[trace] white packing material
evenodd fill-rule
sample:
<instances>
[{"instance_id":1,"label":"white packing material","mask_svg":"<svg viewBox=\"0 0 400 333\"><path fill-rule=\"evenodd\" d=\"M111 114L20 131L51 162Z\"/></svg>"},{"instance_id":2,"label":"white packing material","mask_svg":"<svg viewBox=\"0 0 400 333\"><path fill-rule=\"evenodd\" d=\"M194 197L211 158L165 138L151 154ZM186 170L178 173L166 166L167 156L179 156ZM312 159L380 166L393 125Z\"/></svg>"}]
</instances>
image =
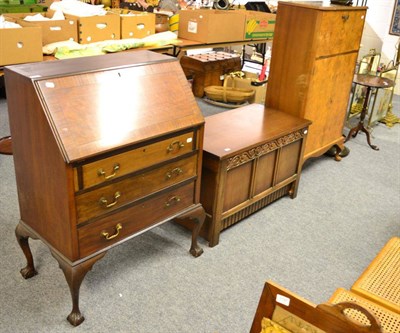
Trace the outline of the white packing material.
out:
<instances>
[{"instance_id":1,"label":"white packing material","mask_svg":"<svg viewBox=\"0 0 400 333\"><path fill-rule=\"evenodd\" d=\"M50 5L50 9L55 11L59 10L63 12L64 14L68 14L83 17L97 16L101 16L106 15L107 11L103 7L105 5L93 5L89 4L76 0L65 0L59 1L54 2Z\"/></svg>"},{"instance_id":2,"label":"white packing material","mask_svg":"<svg viewBox=\"0 0 400 333\"><path fill-rule=\"evenodd\" d=\"M58 10L56 11L55 11L52 18L46 17L39 13L35 15L27 15L24 19L24 21L34 22L43 21L62 20L65 20L65 17L62 11Z\"/></svg>"},{"instance_id":3,"label":"white packing material","mask_svg":"<svg viewBox=\"0 0 400 333\"><path fill-rule=\"evenodd\" d=\"M23 28L18 24L13 22L7 21L3 15L0 15L0 29L17 28Z\"/></svg>"}]
</instances>

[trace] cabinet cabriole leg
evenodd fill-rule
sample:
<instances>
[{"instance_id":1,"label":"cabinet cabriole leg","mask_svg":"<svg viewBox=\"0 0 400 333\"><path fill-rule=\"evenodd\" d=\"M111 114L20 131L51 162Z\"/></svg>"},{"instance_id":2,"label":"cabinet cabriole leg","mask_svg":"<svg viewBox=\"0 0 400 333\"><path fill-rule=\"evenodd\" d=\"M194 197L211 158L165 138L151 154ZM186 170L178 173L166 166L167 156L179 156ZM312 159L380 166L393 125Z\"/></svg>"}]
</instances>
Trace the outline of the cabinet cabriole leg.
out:
<instances>
[{"instance_id":1,"label":"cabinet cabriole leg","mask_svg":"<svg viewBox=\"0 0 400 333\"><path fill-rule=\"evenodd\" d=\"M34 262L31 250L29 244L29 238L38 239L33 235L19 222L15 230L16 237L19 244L26 258L27 262L27 266L20 270L21 275L26 279L28 279L38 274L34 266Z\"/></svg>"},{"instance_id":2,"label":"cabinet cabriole leg","mask_svg":"<svg viewBox=\"0 0 400 333\"><path fill-rule=\"evenodd\" d=\"M336 153L334 157L335 161L340 161L342 160L342 156L340 155L342 151L342 148L338 145L336 145Z\"/></svg>"},{"instance_id":3,"label":"cabinet cabriole leg","mask_svg":"<svg viewBox=\"0 0 400 333\"><path fill-rule=\"evenodd\" d=\"M192 239L191 246L189 252L195 257L199 257L203 253L203 249L199 246L197 240L201 229L204 223L206 215L204 208L200 205L195 208L189 212L182 215L174 219L178 222L182 223L179 221L188 220L195 223L195 226L192 231Z\"/></svg>"},{"instance_id":4,"label":"cabinet cabriole leg","mask_svg":"<svg viewBox=\"0 0 400 333\"><path fill-rule=\"evenodd\" d=\"M76 326L80 325L84 321L84 317L81 313L79 307L79 293L81 284L83 280L87 273L91 270L93 265L104 256L106 252L104 252L74 266L73 266L63 258L55 252L51 251L54 258L58 261L59 265L63 272L65 276L67 282L69 286L72 299L72 310L67 319L71 325Z\"/></svg>"}]
</instances>

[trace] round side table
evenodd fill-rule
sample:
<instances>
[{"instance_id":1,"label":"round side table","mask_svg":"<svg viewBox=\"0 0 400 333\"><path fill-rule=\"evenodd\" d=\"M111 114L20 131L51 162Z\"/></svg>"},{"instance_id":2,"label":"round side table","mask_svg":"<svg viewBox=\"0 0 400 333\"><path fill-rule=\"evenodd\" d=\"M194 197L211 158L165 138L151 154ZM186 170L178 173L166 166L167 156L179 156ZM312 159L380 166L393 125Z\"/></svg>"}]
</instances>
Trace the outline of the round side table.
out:
<instances>
[{"instance_id":1,"label":"round side table","mask_svg":"<svg viewBox=\"0 0 400 333\"><path fill-rule=\"evenodd\" d=\"M353 82L366 87L366 94L360 116L359 122L356 126L351 129L345 140L346 143L351 137L355 138L360 130L365 133L367 137L367 141L370 147L375 150L380 150L377 146L371 144L370 135L369 131L364 125L364 120L366 116L368 109L370 94L372 89L389 88L394 86L394 81L389 79L376 76L369 75L363 74L355 74L354 77Z\"/></svg>"},{"instance_id":2,"label":"round side table","mask_svg":"<svg viewBox=\"0 0 400 333\"><path fill-rule=\"evenodd\" d=\"M0 138L0 154L11 155L12 155L12 141L10 136L8 136L6 137Z\"/></svg>"}]
</instances>

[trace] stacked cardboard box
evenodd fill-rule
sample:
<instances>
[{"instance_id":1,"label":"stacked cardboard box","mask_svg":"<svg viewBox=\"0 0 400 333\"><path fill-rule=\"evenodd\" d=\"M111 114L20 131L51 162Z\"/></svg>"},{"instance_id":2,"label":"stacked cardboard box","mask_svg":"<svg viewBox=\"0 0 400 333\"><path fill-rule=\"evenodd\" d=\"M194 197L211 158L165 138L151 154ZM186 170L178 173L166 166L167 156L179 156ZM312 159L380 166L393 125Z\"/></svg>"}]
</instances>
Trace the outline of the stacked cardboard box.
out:
<instances>
[{"instance_id":1,"label":"stacked cardboard box","mask_svg":"<svg viewBox=\"0 0 400 333\"><path fill-rule=\"evenodd\" d=\"M213 43L263 39L267 39L272 38L275 25L275 14L254 11L238 10L219 10L198 9L194 10L181 10L179 13L179 26L178 37L205 43Z\"/></svg>"},{"instance_id":2,"label":"stacked cardboard box","mask_svg":"<svg viewBox=\"0 0 400 333\"><path fill-rule=\"evenodd\" d=\"M72 19L66 20L53 20L33 21L29 21L25 20L28 16L32 16L36 14L30 13L15 13L13 14L6 14L6 17L11 20L13 20L20 25L24 27L40 27L42 31L42 44L44 45L55 42L69 40L78 41L77 26L77 21ZM52 18L52 13L44 13L40 14L46 19Z\"/></svg>"},{"instance_id":3,"label":"stacked cardboard box","mask_svg":"<svg viewBox=\"0 0 400 333\"><path fill-rule=\"evenodd\" d=\"M21 28L14 28L0 29L0 38L1 42L0 55L0 66L30 62L37 62L43 60L41 38L37 38L42 34L40 27L25 27Z\"/></svg>"},{"instance_id":4,"label":"stacked cardboard box","mask_svg":"<svg viewBox=\"0 0 400 333\"><path fill-rule=\"evenodd\" d=\"M107 13L106 15L85 17L77 16L73 15L65 14L66 19L71 19L77 21L78 31L78 39L79 43L84 44L101 41L105 40L120 39L120 20L119 16L112 13Z\"/></svg>"},{"instance_id":5,"label":"stacked cardboard box","mask_svg":"<svg viewBox=\"0 0 400 333\"><path fill-rule=\"evenodd\" d=\"M132 38L143 38L150 35L155 34L155 20L156 22L155 14L152 13L135 11L124 9L114 8L109 11L119 16L120 22L120 35L121 39Z\"/></svg>"}]
</instances>

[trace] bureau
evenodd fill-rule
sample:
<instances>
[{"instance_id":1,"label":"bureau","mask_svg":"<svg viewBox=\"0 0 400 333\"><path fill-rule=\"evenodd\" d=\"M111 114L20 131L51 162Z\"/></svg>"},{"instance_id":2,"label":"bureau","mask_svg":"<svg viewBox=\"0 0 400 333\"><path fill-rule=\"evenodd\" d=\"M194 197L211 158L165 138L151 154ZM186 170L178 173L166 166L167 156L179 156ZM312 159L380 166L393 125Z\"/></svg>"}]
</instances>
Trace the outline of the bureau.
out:
<instances>
[{"instance_id":1,"label":"bureau","mask_svg":"<svg viewBox=\"0 0 400 333\"><path fill-rule=\"evenodd\" d=\"M75 327L85 320L79 308L79 290L86 273L110 249L150 229L170 220L193 225L190 254L200 256L203 250L197 245L197 237L205 217L204 210L199 202L204 120L178 61L174 58L147 51L136 51L101 56L5 67L5 73L10 126L13 139L14 161L21 218L16 228L17 239L27 259L27 266L20 271L25 279L37 274L29 244L29 238L42 240L50 249L63 271L71 292L72 308L67 320Z\"/></svg>"},{"instance_id":2,"label":"bureau","mask_svg":"<svg viewBox=\"0 0 400 333\"><path fill-rule=\"evenodd\" d=\"M292 198L296 197L301 172L303 153L310 121L299 118L280 111L269 108L259 104L252 104L247 106L220 113L206 118L204 141L202 181L201 186L201 201L206 211L206 221L201 233L209 242L210 247L218 244L221 231L236 223L288 193Z\"/></svg>"}]
</instances>

